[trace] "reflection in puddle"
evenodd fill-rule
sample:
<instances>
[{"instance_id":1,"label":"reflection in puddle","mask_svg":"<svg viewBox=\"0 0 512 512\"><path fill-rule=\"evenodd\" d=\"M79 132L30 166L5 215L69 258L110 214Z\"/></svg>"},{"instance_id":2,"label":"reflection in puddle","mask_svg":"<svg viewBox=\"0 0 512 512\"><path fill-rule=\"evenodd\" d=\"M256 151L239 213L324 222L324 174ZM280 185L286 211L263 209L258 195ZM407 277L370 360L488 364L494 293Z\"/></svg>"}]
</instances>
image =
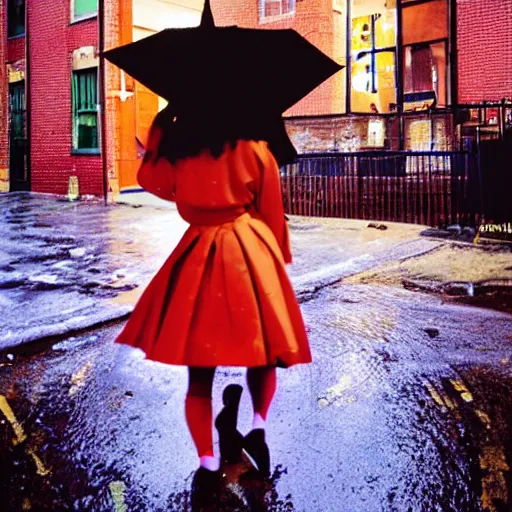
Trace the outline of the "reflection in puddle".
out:
<instances>
[{"instance_id":1,"label":"reflection in puddle","mask_svg":"<svg viewBox=\"0 0 512 512\"><path fill-rule=\"evenodd\" d=\"M223 466L224 482L221 490L219 508L212 506L211 511L221 510L225 512L292 512L296 510L293 504L291 494L280 498L276 487L282 476L288 473L287 469L283 469L281 465L276 466L272 475L269 479L262 479L257 472L248 463L244 461L238 464L230 464ZM189 489L170 494L167 501L167 510L175 512L199 512L195 507L191 505L192 499L191 493ZM187 487L190 487L191 476L186 481ZM203 512L211 509L202 507Z\"/></svg>"}]
</instances>

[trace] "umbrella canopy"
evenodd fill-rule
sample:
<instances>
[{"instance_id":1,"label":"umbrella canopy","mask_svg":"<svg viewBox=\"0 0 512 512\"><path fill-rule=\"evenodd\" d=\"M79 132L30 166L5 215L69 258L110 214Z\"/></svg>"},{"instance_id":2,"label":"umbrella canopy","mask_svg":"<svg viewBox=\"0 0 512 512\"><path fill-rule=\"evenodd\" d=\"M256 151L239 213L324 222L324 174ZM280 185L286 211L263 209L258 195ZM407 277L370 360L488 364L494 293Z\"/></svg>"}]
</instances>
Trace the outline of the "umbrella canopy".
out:
<instances>
[{"instance_id":1,"label":"umbrella canopy","mask_svg":"<svg viewBox=\"0 0 512 512\"><path fill-rule=\"evenodd\" d=\"M104 57L154 92L171 102L175 108L200 108L206 105L222 109L227 107L248 109L256 111L263 109L281 113L285 111L335 73L343 68L292 29L278 30L247 29L234 26L226 27L215 27L211 13L210 2L206 0L200 27L177 29L167 29L139 41L104 52Z\"/></svg>"}]
</instances>

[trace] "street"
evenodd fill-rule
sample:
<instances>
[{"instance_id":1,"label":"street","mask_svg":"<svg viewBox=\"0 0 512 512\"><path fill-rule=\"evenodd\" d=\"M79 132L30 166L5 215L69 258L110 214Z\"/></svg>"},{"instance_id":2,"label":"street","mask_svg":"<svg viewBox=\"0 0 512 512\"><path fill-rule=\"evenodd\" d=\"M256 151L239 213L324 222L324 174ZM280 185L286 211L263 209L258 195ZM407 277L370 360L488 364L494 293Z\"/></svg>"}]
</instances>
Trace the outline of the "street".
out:
<instances>
[{"instance_id":1,"label":"street","mask_svg":"<svg viewBox=\"0 0 512 512\"><path fill-rule=\"evenodd\" d=\"M340 283L325 288L301 305L310 334L314 363L278 372L278 390L269 416L268 439L272 456L272 484L256 493L247 492L242 481L224 490L225 510L373 512L379 511L500 512L512 510L512 315L495 311L445 303L440 298L391 287ZM0 378L2 510L189 511L189 489L197 458L183 416L186 370L145 361L139 351L112 343L122 324L117 324L58 340L41 352L3 355ZM244 371L219 368L214 385L214 413L219 413L221 391L229 381L244 384ZM243 433L250 429L251 409L247 388L242 397L239 425Z\"/></svg>"},{"instance_id":2,"label":"street","mask_svg":"<svg viewBox=\"0 0 512 512\"><path fill-rule=\"evenodd\" d=\"M0 8L0 512L512 512L512 86L512 0L264 0L252 1L200 0L6 0ZM213 450L207 427L212 419Z\"/></svg>"},{"instance_id":3,"label":"street","mask_svg":"<svg viewBox=\"0 0 512 512\"><path fill-rule=\"evenodd\" d=\"M0 306L10 313L3 318L0 350L48 337L61 335L73 330L85 329L103 322L125 318L149 281L177 244L187 226L173 206L161 208L64 201L52 197L20 193L2 197L4 222L0 223ZM367 221L293 217L290 222L294 262L289 268L291 279L299 298L308 298L317 290L346 276L370 269L379 264L425 253L442 246L440 241L421 238L422 226L390 223L386 233L367 227Z\"/></svg>"}]
</instances>

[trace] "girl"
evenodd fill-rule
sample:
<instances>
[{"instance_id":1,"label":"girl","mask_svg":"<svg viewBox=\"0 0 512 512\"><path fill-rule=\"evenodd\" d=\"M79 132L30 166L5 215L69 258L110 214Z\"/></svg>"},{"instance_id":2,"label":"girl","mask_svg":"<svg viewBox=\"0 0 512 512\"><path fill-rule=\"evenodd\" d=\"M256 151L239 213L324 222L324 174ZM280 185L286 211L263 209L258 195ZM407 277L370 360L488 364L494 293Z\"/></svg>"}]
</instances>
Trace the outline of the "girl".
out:
<instances>
[{"instance_id":1,"label":"girl","mask_svg":"<svg viewBox=\"0 0 512 512\"><path fill-rule=\"evenodd\" d=\"M284 266L292 261L280 187L279 164L293 160L296 154L286 134L281 117L273 118L248 112L228 115L224 112L204 111L175 115L168 106L156 117L150 132L145 158L138 173L138 181L144 189L163 199L176 202L179 213L190 225L180 242L144 292L117 341L141 348L151 360L189 367L189 385L185 403L186 420L199 457L199 467L193 486L218 477L219 459L214 453L212 439L212 384L216 366L247 366L247 381L254 408L253 430L244 439L236 430L236 419L241 390L240 386L228 386L224 394L225 408L217 419L222 457L233 461L244 447L262 475L268 477L270 466L264 431L267 415L276 387L276 368L311 362L310 350L300 310Z\"/></svg>"}]
</instances>

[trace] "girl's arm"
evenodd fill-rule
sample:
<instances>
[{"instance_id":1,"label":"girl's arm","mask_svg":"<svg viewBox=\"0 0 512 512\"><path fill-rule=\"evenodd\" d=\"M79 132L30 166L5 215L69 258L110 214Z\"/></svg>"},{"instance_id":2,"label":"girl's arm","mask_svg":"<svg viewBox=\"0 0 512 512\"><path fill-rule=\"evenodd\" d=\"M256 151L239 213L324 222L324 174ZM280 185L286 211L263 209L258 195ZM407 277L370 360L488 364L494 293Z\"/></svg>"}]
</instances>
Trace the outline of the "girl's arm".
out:
<instances>
[{"instance_id":1,"label":"girl's arm","mask_svg":"<svg viewBox=\"0 0 512 512\"><path fill-rule=\"evenodd\" d=\"M288 224L287 226L283 204L279 167L274 157L265 142L258 142L258 154L261 165L259 189L257 193L256 208L273 233L281 249L285 263L292 263L292 257L290 246Z\"/></svg>"},{"instance_id":2,"label":"girl's arm","mask_svg":"<svg viewBox=\"0 0 512 512\"><path fill-rule=\"evenodd\" d=\"M173 168L169 161L165 158L158 158L158 146L162 136L162 129L154 123L153 124L150 131L143 161L137 173L137 180L141 187L159 198L170 201L175 201L175 184Z\"/></svg>"}]
</instances>

